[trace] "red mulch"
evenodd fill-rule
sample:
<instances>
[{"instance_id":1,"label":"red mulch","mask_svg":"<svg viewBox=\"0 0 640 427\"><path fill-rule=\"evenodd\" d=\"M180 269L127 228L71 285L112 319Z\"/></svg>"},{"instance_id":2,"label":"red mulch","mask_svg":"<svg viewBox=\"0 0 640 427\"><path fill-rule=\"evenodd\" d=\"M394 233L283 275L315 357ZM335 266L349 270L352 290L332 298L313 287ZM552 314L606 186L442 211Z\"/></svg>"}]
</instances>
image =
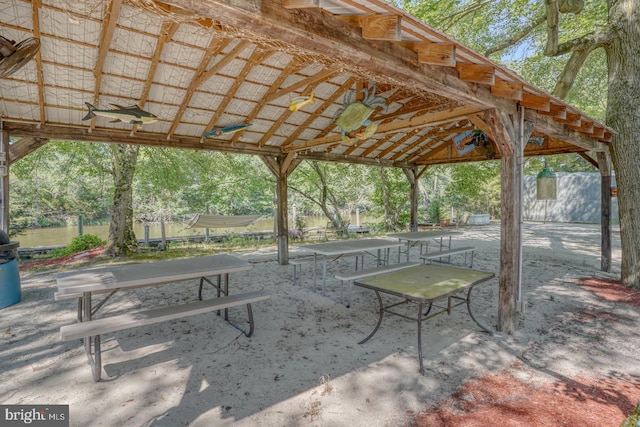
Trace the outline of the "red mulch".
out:
<instances>
[{"instance_id":1,"label":"red mulch","mask_svg":"<svg viewBox=\"0 0 640 427\"><path fill-rule=\"evenodd\" d=\"M636 288L630 288L621 284L620 281L593 277L591 278L582 278L575 281L575 283L584 288L593 292L597 295L605 300L613 302L621 302L640 307L640 289Z\"/></svg>"},{"instance_id":2,"label":"red mulch","mask_svg":"<svg viewBox=\"0 0 640 427\"><path fill-rule=\"evenodd\" d=\"M100 246L93 249L72 254L63 257L51 259L36 261L20 265L19 269L25 269L37 267L48 266L67 265L75 263L85 262L102 255L105 246Z\"/></svg>"},{"instance_id":3,"label":"red mulch","mask_svg":"<svg viewBox=\"0 0 640 427\"><path fill-rule=\"evenodd\" d=\"M559 378L554 382L530 384L514 377L508 372L517 366L496 375L487 375L465 384L461 390L435 407L415 415L413 426L419 427L481 427L490 426L509 427L566 426L592 427L619 426L632 411L640 399L640 378L627 376L610 378ZM640 306L640 289L629 288L614 280L595 278L582 278L574 282L580 286L593 292L600 297L608 301Z\"/></svg>"},{"instance_id":4,"label":"red mulch","mask_svg":"<svg viewBox=\"0 0 640 427\"><path fill-rule=\"evenodd\" d=\"M497 375L487 375L464 385L462 389L450 398L440 403L437 407L417 415L413 425L420 427L483 427L487 426L510 427L552 427L561 426L592 427L619 426L633 410L640 395L640 380L631 378L569 379L546 384L529 384L513 377L508 372Z\"/></svg>"}]
</instances>

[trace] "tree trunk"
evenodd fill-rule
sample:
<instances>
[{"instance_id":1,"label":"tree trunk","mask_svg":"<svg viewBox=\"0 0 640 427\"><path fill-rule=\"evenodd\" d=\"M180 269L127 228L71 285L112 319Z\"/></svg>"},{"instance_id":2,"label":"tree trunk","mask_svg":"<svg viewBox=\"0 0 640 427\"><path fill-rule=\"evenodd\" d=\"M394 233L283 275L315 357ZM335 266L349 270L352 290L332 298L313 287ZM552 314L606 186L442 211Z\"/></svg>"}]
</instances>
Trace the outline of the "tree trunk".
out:
<instances>
[{"instance_id":1,"label":"tree trunk","mask_svg":"<svg viewBox=\"0 0 640 427\"><path fill-rule=\"evenodd\" d=\"M124 255L130 252L130 248L137 246L137 240L133 228L133 210L132 183L135 172L139 147L121 144L111 146L114 182L114 200L109 231L109 238L106 250L107 254L114 256Z\"/></svg>"},{"instance_id":2,"label":"tree trunk","mask_svg":"<svg viewBox=\"0 0 640 427\"><path fill-rule=\"evenodd\" d=\"M386 231L393 231L399 228L399 218L398 213L400 209L391 206L390 196L389 191L389 181L386 174L386 170L382 168L378 168L381 184L383 196L384 212L385 212L384 219L384 227Z\"/></svg>"},{"instance_id":3,"label":"tree trunk","mask_svg":"<svg viewBox=\"0 0 640 427\"><path fill-rule=\"evenodd\" d=\"M640 287L640 197L640 181L638 177L638 162L640 158L640 84L640 56L637 51L640 44L640 2L633 0L609 0L609 28L613 33L612 42L606 46L608 65L608 89L607 124L617 132L613 137L610 147L611 156L616 174L618 193L622 256L621 275L622 282L628 286Z\"/></svg>"}]
</instances>

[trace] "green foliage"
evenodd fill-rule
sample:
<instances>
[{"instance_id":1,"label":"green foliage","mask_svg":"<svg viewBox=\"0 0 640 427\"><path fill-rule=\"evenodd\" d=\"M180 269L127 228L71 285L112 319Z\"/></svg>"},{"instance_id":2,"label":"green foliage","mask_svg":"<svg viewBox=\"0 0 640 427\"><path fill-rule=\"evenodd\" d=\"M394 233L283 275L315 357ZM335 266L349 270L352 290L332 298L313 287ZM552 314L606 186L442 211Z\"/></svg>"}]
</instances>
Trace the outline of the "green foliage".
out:
<instances>
[{"instance_id":1,"label":"green foliage","mask_svg":"<svg viewBox=\"0 0 640 427\"><path fill-rule=\"evenodd\" d=\"M85 235L77 236L72 239L71 243L64 248L60 249L53 250L53 257L60 257L84 251L92 249L106 244L106 242L96 235L87 234Z\"/></svg>"},{"instance_id":2,"label":"green foliage","mask_svg":"<svg viewBox=\"0 0 640 427\"><path fill-rule=\"evenodd\" d=\"M428 212L430 221L435 224L440 224L441 220L445 219L445 210L442 199L437 198L431 202Z\"/></svg>"}]
</instances>

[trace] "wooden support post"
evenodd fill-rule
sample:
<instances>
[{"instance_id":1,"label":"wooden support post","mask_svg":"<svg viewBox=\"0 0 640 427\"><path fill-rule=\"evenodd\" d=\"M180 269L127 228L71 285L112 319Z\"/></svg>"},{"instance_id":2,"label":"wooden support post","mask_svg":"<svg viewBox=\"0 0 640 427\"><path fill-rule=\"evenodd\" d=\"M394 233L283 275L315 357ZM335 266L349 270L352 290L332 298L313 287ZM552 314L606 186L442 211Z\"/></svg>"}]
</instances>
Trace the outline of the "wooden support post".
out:
<instances>
[{"instance_id":1,"label":"wooden support post","mask_svg":"<svg viewBox=\"0 0 640 427\"><path fill-rule=\"evenodd\" d=\"M2 130L0 133L0 229L9 234L9 167L10 163L9 152L9 132Z\"/></svg>"},{"instance_id":2,"label":"wooden support post","mask_svg":"<svg viewBox=\"0 0 640 427\"><path fill-rule=\"evenodd\" d=\"M498 330L502 332L512 333L516 330L517 322L517 295L520 284L520 254L521 240L520 211L522 207L520 200L522 190L516 187L523 182L518 177L519 171L518 167L519 147L513 121L509 116L495 109L484 111L484 121L490 126L496 145L501 152L501 243L499 285Z\"/></svg>"},{"instance_id":3,"label":"wooden support post","mask_svg":"<svg viewBox=\"0 0 640 427\"><path fill-rule=\"evenodd\" d=\"M604 152L597 152L598 166L601 176L601 271L607 272L611 272L611 181L611 174L609 158L608 154Z\"/></svg>"},{"instance_id":4,"label":"wooden support post","mask_svg":"<svg viewBox=\"0 0 640 427\"><path fill-rule=\"evenodd\" d=\"M287 265L289 256L288 249L288 176L298 165L300 161L294 157L285 155L277 157L260 156L264 163L276 178L276 192L277 204L275 216L275 221L276 235L278 250L278 262L282 265Z\"/></svg>"}]
</instances>

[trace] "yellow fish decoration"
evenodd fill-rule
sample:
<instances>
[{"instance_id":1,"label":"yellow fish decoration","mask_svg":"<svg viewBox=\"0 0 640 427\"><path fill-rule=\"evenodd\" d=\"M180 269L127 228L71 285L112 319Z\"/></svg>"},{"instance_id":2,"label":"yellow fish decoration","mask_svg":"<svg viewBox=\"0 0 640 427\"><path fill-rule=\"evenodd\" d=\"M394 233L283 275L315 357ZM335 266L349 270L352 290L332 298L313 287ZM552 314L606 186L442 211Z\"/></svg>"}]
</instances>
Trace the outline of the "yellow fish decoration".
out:
<instances>
[{"instance_id":1,"label":"yellow fish decoration","mask_svg":"<svg viewBox=\"0 0 640 427\"><path fill-rule=\"evenodd\" d=\"M291 101L289 105L289 109L292 111L297 111L310 104L316 103L315 102L314 98L314 94L313 92L308 96L310 97L300 96L295 98Z\"/></svg>"}]
</instances>

